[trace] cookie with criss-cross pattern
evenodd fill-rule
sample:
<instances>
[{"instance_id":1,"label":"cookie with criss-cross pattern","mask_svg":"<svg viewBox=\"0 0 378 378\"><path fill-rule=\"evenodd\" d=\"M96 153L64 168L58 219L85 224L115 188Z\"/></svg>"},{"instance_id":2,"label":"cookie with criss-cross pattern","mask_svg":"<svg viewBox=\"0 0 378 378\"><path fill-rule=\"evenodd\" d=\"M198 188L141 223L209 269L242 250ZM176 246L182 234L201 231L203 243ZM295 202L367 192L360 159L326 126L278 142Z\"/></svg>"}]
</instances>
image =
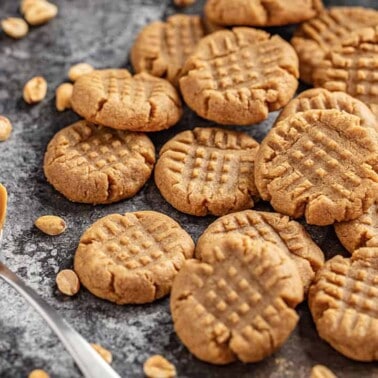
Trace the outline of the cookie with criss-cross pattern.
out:
<instances>
[{"instance_id":1,"label":"cookie with criss-cross pattern","mask_svg":"<svg viewBox=\"0 0 378 378\"><path fill-rule=\"evenodd\" d=\"M254 160L259 146L256 141L244 133L231 131L215 128L198 128L182 132L170 140L162 147L155 171L155 182L164 198L178 210L192 215L203 216L208 214L223 215L235 211L251 208L254 204L257 193L254 181Z\"/></svg>"},{"instance_id":2,"label":"cookie with criss-cross pattern","mask_svg":"<svg viewBox=\"0 0 378 378\"><path fill-rule=\"evenodd\" d=\"M187 57L192 53L200 39L206 34L204 26L199 16L191 15L178 14L167 18L166 22L157 21L145 26L138 36L132 48L131 55L132 64L136 72L146 71L155 76L165 78L177 87L181 71Z\"/></svg>"},{"instance_id":3,"label":"cookie with criss-cross pattern","mask_svg":"<svg viewBox=\"0 0 378 378\"><path fill-rule=\"evenodd\" d=\"M276 211L297 218L305 215L307 223L321 226L358 218L369 208L377 197L378 183L378 135L375 128L362 125L361 119L356 116L334 109L332 110L310 110L290 116L279 123L271 130L263 141L257 154L255 164L255 182L261 197L271 202Z\"/></svg>"},{"instance_id":4,"label":"cookie with criss-cross pattern","mask_svg":"<svg viewBox=\"0 0 378 378\"><path fill-rule=\"evenodd\" d=\"M79 277L82 284L93 294L99 297L119 304L136 303L148 303L164 296L170 292L172 281L186 260L192 257L194 250L194 244L190 236L171 218L161 213L150 211L140 211L123 215L115 214L109 215L95 222L82 236L74 258L74 268Z\"/></svg>"},{"instance_id":5,"label":"cookie with criss-cross pattern","mask_svg":"<svg viewBox=\"0 0 378 378\"><path fill-rule=\"evenodd\" d=\"M325 88L331 91L341 91L345 92L369 105L375 114L378 115L378 77L377 73L378 63L378 26L371 28L364 28L343 39L339 47L332 49L317 66L313 74L314 85Z\"/></svg>"},{"instance_id":6,"label":"cookie with criss-cross pattern","mask_svg":"<svg viewBox=\"0 0 378 378\"><path fill-rule=\"evenodd\" d=\"M212 248L225 238L232 236L246 236L254 240L273 243L287 254L294 261L299 273L306 294L316 272L324 263L324 254L307 233L302 225L286 216L277 213L267 212L260 212L252 210L247 210L240 212L232 213L218 219L209 226L204 232L199 239L196 246L196 257L201 258L203 252Z\"/></svg>"},{"instance_id":7,"label":"cookie with criss-cross pattern","mask_svg":"<svg viewBox=\"0 0 378 378\"><path fill-rule=\"evenodd\" d=\"M323 11L317 16L303 23L294 34L291 43L297 52L300 63L300 76L302 80L309 84L313 84L313 72L326 54L334 48L340 45L343 38L349 36L353 31L366 27L378 25L378 11L371 9L359 7L333 7Z\"/></svg>"},{"instance_id":8,"label":"cookie with criss-cross pattern","mask_svg":"<svg viewBox=\"0 0 378 378\"><path fill-rule=\"evenodd\" d=\"M278 26L302 22L315 17L319 11L323 9L322 0L271 0L267 1L263 0L208 0L205 6L205 13L208 18L216 24L227 26L234 26L238 25L251 26Z\"/></svg>"},{"instance_id":9,"label":"cookie with criss-cross pattern","mask_svg":"<svg viewBox=\"0 0 378 378\"><path fill-rule=\"evenodd\" d=\"M155 161L155 151L154 146L148 137L143 134L117 130L95 125L86 121L80 121L65 128L57 133L48 145L44 160L44 171L47 179L54 188L70 200L76 202L95 204L107 204L131 197L137 193L150 177Z\"/></svg>"},{"instance_id":10,"label":"cookie with criss-cross pattern","mask_svg":"<svg viewBox=\"0 0 378 378\"><path fill-rule=\"evenodd\" d=\"M277 110L286 105L293 96L298 86L298 58L292 46L277 35L271 36L266 32L250 28L239 27L231 30L222 30L208 35L199 42L194 52L186 61L180 81L181 92L188 106L202 117L222 124L239 125L249 125L262 121L267 118L270 111Z\"/></svg>"},{"instance_id":11,"label":"cookie with criss-cross pattern","mask_svg":"<svg viewBox=\"0 0 378 378\"><path fill-rule=\"evenodd\" d=\"M297 97L291 100L282 111L276 121L276 124L290 116L300 112L309 111L307 110L336 109L360 117L362 125L373 127L378 129L377 121L375 116L369 108L369 107L362 102L344 92L332 92L322 88L313 88L300 93Z\"/></svg>"},{"instance_id":12,"label":"cookie with criss-cross pattern","mask_svg":"<svg viewBox=\"0 0 378 378\"><path fill-rule=\"evenodd\" d=\"M309 292L309 306L320 337L327 341L338 351L349 358L360 361L371 361L378 360L378 248L361 248L353 253L352 258L344 258L340 256L336 256L327 262L318 272L314 283Z\"/></svg>"},{"instance_id":13,"label":"cookie with criss-cross pattern","mask_svg":"<svg viewBox=\"0 0 378 378\"><path fill-rule=\"evenodd\" d=\"M181 100L176 90L168 81L152 76L145 72L133 76L125 69L109 69L107 70L96 70L79 78L74 84L71 102L74 111L89 121L116 129L125 130L151 132L169 128L178 122L182 114Z\"/></svg>"},{"instance_id":14,"label":"cookie with criss-cross pattern","mask_svg":"<svg viewBox=\"0 0 378 378\"><path fill-rule=\"evenodd\" d=\"M226 364L238 359L244 362L257 362L270 355L282 345L291 333L299 319L294 307L303 300L303 290L298 271L294 263L284 251L269 242L254 241L246 236L229 236L212 248L205 251L201 254L202 261L192 260L187 261L176 277L172 289L170 305L176 333L189 350L199 359L216 364Z\"/></svg>"}]
</instances>

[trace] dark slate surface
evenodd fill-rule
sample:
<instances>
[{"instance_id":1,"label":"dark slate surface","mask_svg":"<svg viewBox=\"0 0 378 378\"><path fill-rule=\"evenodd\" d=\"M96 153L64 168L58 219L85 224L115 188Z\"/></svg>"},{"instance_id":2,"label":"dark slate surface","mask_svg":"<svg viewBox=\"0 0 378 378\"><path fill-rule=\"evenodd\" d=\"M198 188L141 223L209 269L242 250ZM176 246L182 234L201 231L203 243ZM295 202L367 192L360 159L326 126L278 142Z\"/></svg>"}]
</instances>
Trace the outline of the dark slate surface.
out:
<instances>
[{"instance_id":1,"label":"dark slate surface","mask_svg":"<svg viewBox=\"0 0 378 378\"><path fill-rule=\"evenodd\" d=\"M74 63L85 61L97 67L128 67L128 51L138 30L147 23L177 12L168 0L57 0L60 16L49 24L31 30L30 34L22 41L13 41L0 32L0 113L10 117L14 126L14 132L10 140L0 145L0 179L10 192L9 215L1 258L91 342L97 342L113 351L114 367L122 377L142 377L142 363L152 354L160 353L176 364L180 377L307 377L313 365L319 363L327 365L341 377L378 377L378 365L357 363L343 357L318 338L306 304L299 305L301 319L295 331L281 350L261 363L245 365L237 362L226 367L211 366L195 359L178 340L173 330L167 299L143 306L119 306L97 299L83 289L75 298L66 298L57 291L54 281L57 271L72 266L73 255L81 233L93 222L106 214L149 209L161 211L172 216L196 239L213 218L196 218L181 214L164 201L151 180L135 198L114 205L93 207L71 203L54 191L44 179L42 168L43 155L47 143L56 132L78 118L71 112L57 113L54 104L54 89L64 80L68 69ZM72 378L81 377L70 356L36 313L5 283L0 282L0 377L25 377L33 368L44 368L53 377ZM48 80L49 88L47 99L34 107L25 104L21 97L23 84L30 78L40 74ZM45 214L56 214L65 218L69 226L66 233L56 238L45 236L33 227L34 219ZM337 253L345 253L337 241L332 228L312 227L308 229L329 258ZM152 136L157 149L169 138L179 131L208 123L195 117L192 112L187 111L180 124L172 129ZM269 120L260 125L243 129L260 141L273 122L276 114L272 114ZM0 18L17 15L18 0L0 0ZM358 4L378 8L377 0L351 1L327 1L334 5ZM198 1L197 5L185 11L191 13L200 12L204 1ZM289 37L294 28L277 29L284 37ZM258 204L259 209L267 208L266 204Z\"/></svg>"}]
</instances>

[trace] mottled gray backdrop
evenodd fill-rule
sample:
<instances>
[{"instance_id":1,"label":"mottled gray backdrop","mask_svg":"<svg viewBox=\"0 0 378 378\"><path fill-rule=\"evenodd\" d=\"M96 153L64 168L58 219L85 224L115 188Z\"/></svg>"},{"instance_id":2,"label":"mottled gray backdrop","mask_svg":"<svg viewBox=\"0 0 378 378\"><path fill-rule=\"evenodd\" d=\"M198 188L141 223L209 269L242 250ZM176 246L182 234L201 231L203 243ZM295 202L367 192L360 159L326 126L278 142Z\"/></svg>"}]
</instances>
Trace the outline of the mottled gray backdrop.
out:
<instances>
[{"instance_id":1,"label":"mottled gray backdrop","mask_svg":"<svg viewBox=\"0 0 378 378\"><path fill-rule=\"evenodd\" d=\"M306 303L298 307L301 319L295 331L281 350L259 364L234 363L226 367L211 366L195 359L178 340L173 330L167 299L143 306L118 306L93 297L83 288L75 298L66 298L58 292L55 285L55 276L59 270L71 267L75 248L82 232L94 221L109 213L151 209L171 215L196 239L213 218L194 218L176 211L162 199L151 179L134 199L109 206L74 205L54 191L45 181L42 169L43 153L48 142L57 131L78 119L72 112L57 113L54 104L54 90L65 79L68 68L75 63L85 61L97 67L129 67L128 51L139 29L150 21L161 19L178 11L171 4L171 0L53 0L59 7L59 16L47 25L32 29L27 37L19 41L12 40L0 32L0 113L10 117L15 129L10 140L0 144L0 180L9 190L9 216L5 231L5 241L0 252L3 260L91 342L97 342L113 351L114 367L122 377L141 377L143 363L149 355L158 353L165 356L177 366L179 377L307 377L312 365L319 363L327 365L341 377L378 377L378 365L357 363L341 356L317 337ZM71 358L38 315L5 283L0 282L0 378L26 377L28 372L35 368L44 368L52 377L73 378L80 376ZM39 105L31 106L24 103L21 95L24 82L36 75L43 75L49 83L48 97ZM34 219L45 214L61 215L68 223L67 233L55 238L43 235L33 227ZM337 242L332 228L311 227L310 232L329 257L343 250ZM187 110L180 124L172 129L152 136L157 149L169 138L179 131L196 126L208 124ZM18 0L0 0L0 18L18 15ZM277 116L273 113L266 123L243 130L260 140ZM326 1L335 5L356 4L378 8L377 0L353 1ZM200 12L204 1L198 1L196 6L186 9L188 13ZM294 28L275 29L287 39ZM266 204L259 204L258 209L267 208Z\"/></svg>"}]
</instances>

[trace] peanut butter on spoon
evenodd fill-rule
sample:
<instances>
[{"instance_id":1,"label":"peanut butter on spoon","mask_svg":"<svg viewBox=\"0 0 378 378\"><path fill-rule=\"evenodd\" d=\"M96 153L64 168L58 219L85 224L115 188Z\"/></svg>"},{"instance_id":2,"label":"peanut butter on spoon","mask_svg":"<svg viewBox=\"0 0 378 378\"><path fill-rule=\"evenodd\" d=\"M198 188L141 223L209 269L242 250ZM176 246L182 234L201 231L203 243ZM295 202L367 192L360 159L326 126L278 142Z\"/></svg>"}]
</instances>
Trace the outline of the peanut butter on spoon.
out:
<instances>
[{"instance_id":1,"label":"peanut butter on spoon","mask_svg":"<svg viewBox=\"0 0 378 378\"><path fill-rule=\"evenodd\" d=\"M5 188L1 183L0 185L0 231L3 227L5 222L7 206L7 192Z\"/></svg>"}]
</instances>

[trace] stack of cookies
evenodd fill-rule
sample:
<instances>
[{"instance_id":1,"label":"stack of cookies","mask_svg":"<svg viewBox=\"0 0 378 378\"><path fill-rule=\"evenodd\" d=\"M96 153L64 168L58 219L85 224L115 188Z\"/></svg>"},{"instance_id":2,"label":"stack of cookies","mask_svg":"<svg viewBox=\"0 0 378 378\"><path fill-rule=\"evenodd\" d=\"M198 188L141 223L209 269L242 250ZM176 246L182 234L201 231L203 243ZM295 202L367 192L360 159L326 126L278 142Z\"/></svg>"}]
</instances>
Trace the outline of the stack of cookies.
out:
<instances>
[{"instance_id":1,"label":"stack of cookies","mask_svg":"<svg viewBox=\"0 0 378 378\"><path fill-rule=\"evenodd\" d=\"M295 307L307 297L320 336L344 355L359 361L378 360L378 127L374 112L378 109L378 77L374 71L378 66L378 11L360 8L323 8L320 0L293 1L207 0L204 20L197 16L179 15L145 26L136 39L130 55L135 75L124 69L95 70L79 78L74 85L70 105L84 119L60 131L49 144L45 157L45 173L49 182L71 201L95 204L108 204L134 196L148 180L155 166L154 181L165 200L181 212L196 216L216 215L220 217L207 228L196 244L177 222L163 214L151 211L109 215L99 220L83 234L75 256L75 269L83 285L95 295L119 304L151 302L171 292L171 309L175 330L182 341L195 356L210 363L225 364L238 359L244 362L256 362L270 355L286 341L299 320ZM261 144L245 133L217 127L196 128L178 133L161 148L156 165L154 145L146 134L173 127L182 115L182 100L200 116L217 124L247 126L266 120L270 111L282 109L277 121ZM335 257L324 263L324 255L302 225L294 220L302 216L308 224L321 226L334 225L342 244L353 254L351 258ZM255 28L302 22L290 44L280 37ZM321 88L309 89L293 99L300 78ZM262 212L251 210L259 199L269 201L275 212Z\"/></svg>"}]
</instances>

